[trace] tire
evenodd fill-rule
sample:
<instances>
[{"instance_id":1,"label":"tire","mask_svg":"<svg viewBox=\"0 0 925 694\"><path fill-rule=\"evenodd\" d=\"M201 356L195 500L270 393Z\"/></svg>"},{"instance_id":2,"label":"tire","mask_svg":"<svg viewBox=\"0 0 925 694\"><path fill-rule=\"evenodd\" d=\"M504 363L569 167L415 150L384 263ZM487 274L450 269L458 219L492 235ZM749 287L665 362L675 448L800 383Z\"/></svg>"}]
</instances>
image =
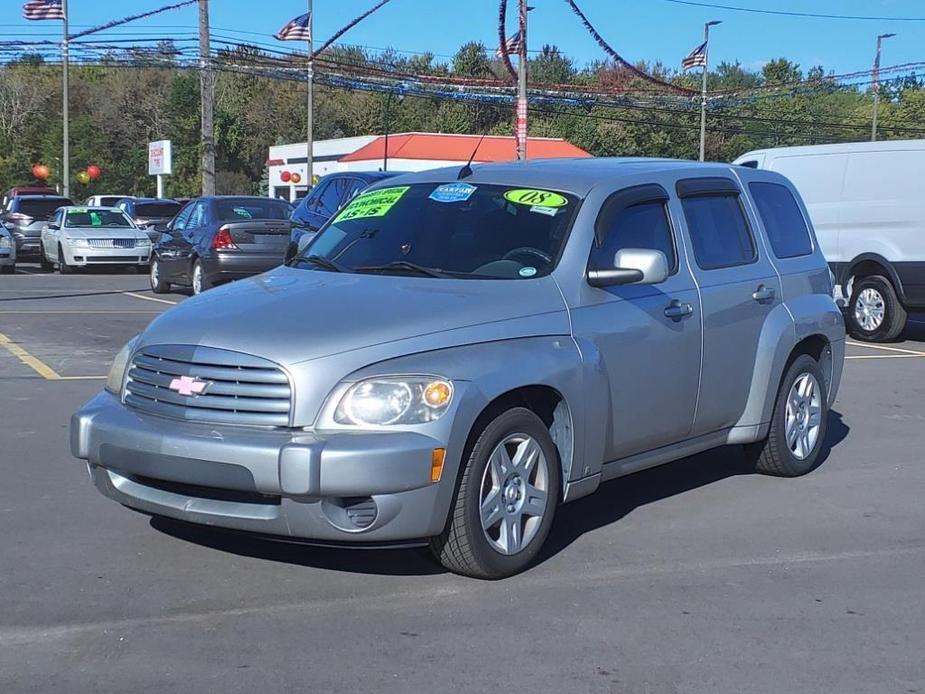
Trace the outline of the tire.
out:
<instances>
[{"instance_id":1,"label":"tire","mask_svg":"<svg viewBox=\"0 0 925 694\"><path fill-rule=\"evenodd\" d=\"M69 265L68 264L62 248L59 244L58 251L58 267L59 273L63 275L68 274L73 274L75 268Z\"/></svg>"},{"instance_id":2,"label":"tire","mask_svg":"<svg viewBox=\"0 0 925 694\"><path fill-rule=\"evenodd\" d=\"M445 568L459 574L480 579L499 579L519 573L532 563L548 535L559 499L560 479L560 459L545 424L531 411L525 408L514 408L504 412L491 421L479 434L464 464L447 525L443 533L431 541L431 551ZM502 447L508 454L506 469L499 465ZM485 513L488 529L483 529L482 506L492 513ZM517 528L513 535L504 528ZM525 467L518 462L534 461Z\"/></svg>"},{"instance_id":3,"label":"tire","mask_svg":"<svg viewBox=\"0 0 925 694\"><path fill-rule=\"evenodd\" d=\"M15 265L9 265L0 266L0 274L15 274Z\"/></svg>"},{"instance_id":4,"label":"tire","mask_svg":"<svg viewBox=\"0 0 925 694\"><path fill-rule=\"evenodd\" d=\"M44 246L42 246L41 251L39 262L40 267L43 271L50 272L54 270L55 266L53 262L48 259L45 253Z\"/></svg>"},{"instance_id":5,"label":"tire","mask_svg":"<svg viewBox=\"0 0 925 694\"><path fill-rule=\"evenodd\" d=\"M155 294L160 294L169 293L171 288L171 284L163 279L160 275L159 262L156 257L152 257L149 270L149 279L152 290Z\"/></svg>"},{"instance_id":6,"label":"tire","mask_svg":"<svg viewBox=\"0 0 925 694\"><path fill-rule=\"evenodd\" d=\"M803 475L815 468L827 431L828 415L827 392L821 367L816 360L807 355L800 355L793 361L782 380L777 394L768 438L761 442L745 445L746 454L754 464L756 471L765 474L784 477L794 477ZM805 407L787 406L796 383L807 384L806 378L811 378L813 383L812 397L799 398ZM791 413L795 416L791 431L796 433L795 441L790 443L787 432ZM801 410L807 412L800 427ZM818 401L818 410L814 412L815 405Z\"/></svg>"},{"instance_id":7,"label":"tire","mask_svg":"<svg viewBox=\"0 0 925 694\"><path fill-rule=\"evenodd\" d=\"M200 260L196 260L193 265L191 272L191 284L194 296L200 294L211 288L212 284L205 272Z\"/></svg>"},{"instance_id":8,"label":"tire","mask_svg":"<svg viewBox=\"0 0 925 694\"><path fill-rule=\"evenodd\" d=\"M854 282L846 316L850 334L857 339L866 341L877 342L891 341L898 337L905 327L907 320L907 312L900 302L893 286L887 278L879 275L871 275L859 279Z\"/></svg>"}]
</instances>

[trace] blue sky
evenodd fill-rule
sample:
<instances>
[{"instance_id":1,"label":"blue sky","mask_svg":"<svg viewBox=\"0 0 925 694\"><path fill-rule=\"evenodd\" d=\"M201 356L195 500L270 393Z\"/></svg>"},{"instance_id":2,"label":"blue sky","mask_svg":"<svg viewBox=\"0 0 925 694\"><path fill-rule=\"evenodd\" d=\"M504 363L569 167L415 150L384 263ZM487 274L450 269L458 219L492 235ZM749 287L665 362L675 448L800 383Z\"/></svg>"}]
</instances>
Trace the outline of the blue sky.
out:
<instances>
[{"instance_id":1,"label":"blue sky","mask_svg":"<svg viewBox=\"0 0 925 694\"><path fill-rule=\"evenodd\" d=\"M675 4L664 0L576 0L611 45L629 60L659 60L673 66L701 40L703 23L714 18L725 22L712 30L711 63L739 60L747 68L757 68L768 59L786 55L806 68L819 64L838 73L870 69L877 33L895 32L899 35L884 45L883 66L925 60L925 21L872 21L817 19L765 15ZM429 51L447 57L466 40L481 40L493 48L496 44L497 0L394 0L342 38L341 42L409 51ZM266 3L247 0L211 0L211 14L216 33L242 40L252 39L275 43L269 36L293 16L305 11L305 0L276 0ZM531 0L530 48L539 48L544 42L557 44L581 65L603 55L563 0ZM925 3L918 0L705 0L714 4L798 12L925 18ZM169 0L70 0L72 23L78 27L96 25L113 18L157 8ZM194 37L197 10L192 7L169 12L107 33L110 38L162 35ZM324 39L354 16L371 6L374 0L315 0L317 39ZM0 24L4 39L52 37L57 29L56 22L27 22L21 19L20 0L7 0Z\"/></svg>"}]
</instances>

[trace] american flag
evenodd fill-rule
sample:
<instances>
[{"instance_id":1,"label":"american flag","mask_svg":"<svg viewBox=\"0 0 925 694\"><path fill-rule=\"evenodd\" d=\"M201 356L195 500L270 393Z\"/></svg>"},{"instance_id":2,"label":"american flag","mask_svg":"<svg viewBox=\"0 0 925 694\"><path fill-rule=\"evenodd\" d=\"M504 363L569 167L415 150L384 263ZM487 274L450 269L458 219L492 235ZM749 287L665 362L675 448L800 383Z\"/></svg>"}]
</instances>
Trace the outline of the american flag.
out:
<instances>
[{"instance_id":1,"label":"american flag","mask_svg":"<svg viewBox=\"0 0 925 694\"><path fill-rule=\"evenodd\" d=\"M311 41L311 16L309 12L293 19L280 29L275 38L282 41L292 40Z\"/></svg>"},{"instance_id":2,"label":"american flag","mask_svg":"<svg viewBox=\"0 0 925 694\"><path fill-rule=\"evenodd\" d=\"M706 67L706 55L707 41L698 46L687 56L682 60L681 64L684 71L695 67Z\"/></svg>"},{"instance_id":3,"label":"american flag","mask_svg":"<svg viewBox=\"0 0 925 694\"><path fill-rule=\"evenodd\" d=\"M26 20L64 20L65 16L61 0L30 0L23 5L23 15Z\"/></svg>"},{"instance_id":4,"label":"american flag","mask_svg":"<svg viewBox=\"0 0 925 694\"><path fill-rule=\"evenodd\" d=\"M521 35L519 31L507 38L505 42L505 46L507 54L519 54L521 47ZM499 59L503 57L502 47L499 47L496 51L496 55Z\"/></svg>"}]
</instances>

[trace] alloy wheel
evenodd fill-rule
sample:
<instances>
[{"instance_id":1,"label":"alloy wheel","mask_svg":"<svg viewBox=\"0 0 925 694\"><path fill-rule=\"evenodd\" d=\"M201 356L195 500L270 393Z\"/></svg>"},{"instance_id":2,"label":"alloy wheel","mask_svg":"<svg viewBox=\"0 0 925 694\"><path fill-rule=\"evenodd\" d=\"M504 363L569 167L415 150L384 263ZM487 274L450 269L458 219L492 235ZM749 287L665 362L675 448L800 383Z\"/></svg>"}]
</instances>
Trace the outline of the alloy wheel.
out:
<instances>
[{"instance_id":1,"label":"alloy wheel","mask_svg":"<svg viewBox=\"0 0 925 694\"><path fill-rule=\"evenodd\" d=\"M788 395L785 413L785 429L787 445L792 455L798 460L804 460L812 454L818 441L822 420L822 391L815 377L810 373L803 372L794 382Z\"/></svg>"},{"instance_id":2,"label":"alloy wheel","mask_svg":"<svg viewBox=\"0 0 925 694\"><path fill-rule=\"evenodd\" d=\"M193 293L198 295L198 294L202 293L203 278L202 277L202 270L200 265L198 263L194 266L192 282Z\"/></svg>"},{"instance_id":3,"label":"alloy wheel","mask_svg":"<svg viewBox=\"0 0 925 694\"><path fill-rule=\"evenodd\" d=\"M513 555L527 547L536 535L546 512L550 478L547 459L537 441L527 434L510 434L494 448L483 474L480 490L479 511L482 528L485 536L492 548L503 555Z\"/></svg>"},{"instance_id":4,"label":"alloy wheel","mask_svg":"<svg viewBox=\"0 0 925 694\"><path fill-rule=\"evenodd\" d=\"M151 263L150 270L150 283L153 288L157 288L159 281L159 270L158 261L154 258Z\"/></svg>"}]
</instances>

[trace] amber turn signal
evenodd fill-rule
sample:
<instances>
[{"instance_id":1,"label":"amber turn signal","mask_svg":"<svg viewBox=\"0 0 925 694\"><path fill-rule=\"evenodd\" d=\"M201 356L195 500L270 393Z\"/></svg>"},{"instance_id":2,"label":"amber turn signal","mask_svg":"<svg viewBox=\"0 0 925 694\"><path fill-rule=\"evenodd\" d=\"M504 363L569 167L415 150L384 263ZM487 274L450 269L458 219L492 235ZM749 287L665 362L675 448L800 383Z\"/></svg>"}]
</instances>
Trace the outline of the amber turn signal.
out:
<instances>
[{"instance_id":1,"label":"amber turn signal","mask_svg":"<svg viewBox=\"0 0 925 694\"><path fill-rule=\"evenodd\" d=\"M435 448L432 453L431 472L431 479L432 483L440 482L442 475L446 451L444 448Z\"/></svg>"}]
</instances>

